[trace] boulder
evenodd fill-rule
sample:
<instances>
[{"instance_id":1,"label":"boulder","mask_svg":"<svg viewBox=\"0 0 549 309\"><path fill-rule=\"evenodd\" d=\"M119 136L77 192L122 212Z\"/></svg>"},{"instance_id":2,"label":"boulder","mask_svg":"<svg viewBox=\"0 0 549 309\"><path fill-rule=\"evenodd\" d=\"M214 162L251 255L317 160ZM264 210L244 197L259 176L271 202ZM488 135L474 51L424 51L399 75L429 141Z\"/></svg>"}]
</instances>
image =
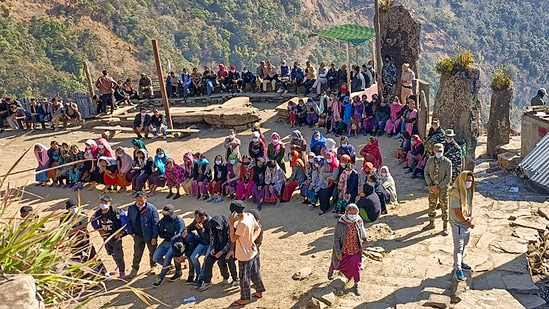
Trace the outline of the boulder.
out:
<instances>
[{"instance_id":1,"label":"boulder","mask_svg":"<svg viewBox=\"0 0 549 309\"><path fill-rule=\"evenodd\" d=\"M309 277L312 273L312 268L310 267L304 267L293 274L292 279L300 281L305 279Z\"/></svg>"},{"instance_id":2,"label":"boulder","mask_svg":"<svg viewBox=\"0 0 549 309\"><path fill-rule=\"evenodd\" d=\"M0 309L23 308L44 308L44 304L38 301L37 296L37 291L33 277L29 275L16 275L14 276L8 275L8 281L4 281L4 279L0 279L0 291L5 291L0 293Z\"/></svg>"},{"instance_id":3,"label":"boulder","mask_svg":"<svg viewBox=\"0 0 549 309\"><path fill-rule=\"evenodd\" d=\"M449 307L450 303L450 299L451 298L446 295L431 294L428 301L426 305L431 307L443 309Z\"/></svg>"},{"instance_id":4,"label":"boulder","mask_svg":"<svg viewBox=\"0 0 549 309\"><path fill-rule=\"evenodd\" d=\"M229 127L240 126L260 121L259 110L252 105L248 97L235 97L208 112L203 114L203 118L206 123L218 127Z\"/></svg>"},{"instance_id":5,"label":"boulder","mask_svg":"<svg viewBox=\"0 0 549 309\"><path fill-rule=\"evenodd\" d=\"M499 169L500 168L503 170L514 170L520 162L521 158L520 156L514 153L510 152L506 152L498 155L497 156Z\"/></svg>"}]
</instances>

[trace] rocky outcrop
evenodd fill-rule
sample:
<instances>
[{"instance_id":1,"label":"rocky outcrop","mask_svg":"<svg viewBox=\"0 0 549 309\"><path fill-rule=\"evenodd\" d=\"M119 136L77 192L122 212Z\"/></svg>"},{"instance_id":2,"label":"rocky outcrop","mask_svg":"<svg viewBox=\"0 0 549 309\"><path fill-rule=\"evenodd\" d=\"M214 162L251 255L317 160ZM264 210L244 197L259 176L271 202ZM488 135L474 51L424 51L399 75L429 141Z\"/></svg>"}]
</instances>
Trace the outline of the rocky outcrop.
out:
<instances>
[{"instance_id":1,"label":"rocky outcrop","mask_svg":"<svg viewBox=\"0 0 549 309\"><path fill-rule=\"evenodd\" d=\"M400 5L387 8L388 9L380 9L380 20L381 50L382 56L389 55L397 69L397 85L394 92L400 94L401 90L400 81L401 68L404 63L409 63L412 70L416 74L416 78L419 78L419 56L421 48L420 42L421 24L413 18L409 10Z\"/></svg>"},{"instance_id":2,"label":"rocky outcrop","mask_svg":"<svg viewBox=\"0 0 549 309\"><path fill-rule=\"evenodd\" d=\"M494 159L497 155L497 146L507 144L509 143L511 132L511 126L510 117L511 105L514 99L513 93L514 91L513 87L505 84L503 87L493 90L491 101L490 113L487 131L488 135L487 142L487 154Z\"/></svg>"},{"instance_id":3,"label":"rocky outcrop","mask_svg":"<svg viewBox=\"0 0 549 309\"><path fill-rule=\"evenodd\" d=\"M466 142L467 154L465 160L465 168L473 171L475 163L475 151L477 144L477 139L480 134L480 113L481 105L478 96L480 86L478 69L471 69L471 71L461 70L454 74L442 74L440 81L440 87L435 99L433 118L437 118L441 121L441 126L446 129L454 129L456 134L456 142Z\"/></svg>"},{"instance_id":4,"label":"rocky outcrop","mask_svg":"<svg viewBox=\"0 0 549 309\"><path fill-rule=\"evenodd\" d=\"M259 109L253 106L248 97L235 97L222 104L203 114L203 118L205 122L213 126L220 127L233 127L251 124L261 120L259 113Z\"/></svg>"}]
</instances>

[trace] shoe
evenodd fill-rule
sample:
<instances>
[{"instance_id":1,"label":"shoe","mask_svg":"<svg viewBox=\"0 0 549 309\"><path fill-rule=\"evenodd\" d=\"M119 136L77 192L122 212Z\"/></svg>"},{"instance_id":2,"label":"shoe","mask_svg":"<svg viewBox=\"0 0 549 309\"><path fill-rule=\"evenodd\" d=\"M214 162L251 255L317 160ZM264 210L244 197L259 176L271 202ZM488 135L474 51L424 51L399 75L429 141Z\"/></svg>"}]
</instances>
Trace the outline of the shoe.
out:
<instances>
[{"instance_id":1,"label":"shoe","mask_svg":"<svg viewBox=\"0 0 549 309\"><path fill-rule=\"evenodd\" d=\"M206 200L210 197L207 195L203 195L202 198L202 200Z\"/></svg>"},{"instance_id":2,"label":"shoe","mask_svg":"<svg viewBox=\"0 0 549 309\"><path fill-rule=\"evenodd\" d=\"M316 206L312 204L309 205L309 210L312 211L314 211L316 208Z\"/></svg>"},{"instance_id":3,"label":"shoe","mask_svg":"<svg viewBox=\"0 0 549 309\"><path fill-rule=\"evenodd\" d=\"M431 221L421 229L423 230L421 231L425 231L435 229L435 225L433 221Z\"/></svg>"},{"instance_id":4,"label":"shoe","mask_svg":"<svg viewBox=\"0 0 549 309\"><path fill-rule=\"evenodd\" d=\"M436 210L442 209L441 208L441 204L439 203L437 203Z\"/></svg>"},{"instance_id":5,"label":"shoe","mask_svg":"<svg viewBox=\"0 0 549 309\"><path fill-rule=\"evenodd\" d=\"M405 174L412 173L413 171L413 169L409 168L407 168L409 169L405 171Z\"/></svg>"},{"instance_id":6,"label":"shoe","mask_svg":"<svg viewBox=\"0 0 549 309\"><path fill-rule=\"evenodd\" d=\"M262 210L262 203L258 203L257 206L257 210L260 211Z\"/></svg>"},{"instance_id":7,"label":"shoe","mask_svg":"<svg viewBox=\"0 0 549 309\"><path fill-rule=\"evenodd\" d=\"M461 263L461 268L464 270L468 270L468 271L472 270L471 266L468 265L464 263Z\"/></svg>"},{"instance_id":8,"label":"shoe","mask_svg":"<svg viewBox=\"0 0 549 309\"><path fill-rule=\"evenodd\" d=\"M196 199L199 200L201 199L201 195L199 195L201 194L197 195Z\"/></svg>"},{"instance_id":9,"label":"shoe","mask_svg":"<svg viewBox=\"0 0 549 309\"><path fill-rule=\"evenodd\" d=\"M163 139L167 139L167 136L163 135L162 138Z\"/></svg>"},{"instance_id":10,"label":"shoe","mask_svg":"<svg viewBox=\"0 0 549 309\"><path fill-rule=\"evenodd\" d=\"M412 174L411 178L414 179L416 179L420 177L418 175L414 173L415 174Z\"/></svg>"},{"instance_id":11,"label":"shoe","mask_svg":"<svg viewBox=\"0 0 549 309\"><path fill-rule=\"evenodd\" d=\"M329 281L330 279L330 281L334 279L334 276L333 271L329 271L327 277Z\"/></svg>"},{"instance_id":12,"label":"shoe","mask_svg":"<svg viewBox=\"0 0 549 309\"><path fill-rule=\"evenodd\" d=\"M169 281L173 282L178 280L182 275L182 273L180 272L175 272L173 276L169 278Z\"/></svg>"},{"instance_id":13,"label":"shoe","mask_svg":"<svg viewBox=\"0 0 549 309\"><path fill-rule=\"evenodd\" d=\"M282 93L283 91L282 87L281 89L280 87L277 91L277 93Z\"/></svg>"},{"instance_id":14,"label":"shoe","mask_svg":"<svg viewBox=\"0 0 549 309\"><path fill-rule=\"evenodd\" d=\"M222 202L223 202L223 198L221 197L217 198L218 199L214 202L217 204L218 204Z\"/></svg>"},{"instance_id":15,"label":"shoe","mask_svg":"<svg viewBox=\"0 0 549 309\"><path fill-rule=\"evenodd\" d=\"M162 285L163 281L164 280L159 277L157 277L154 282L153 285L154 288L156 288Z\"/></svg>"},{"instance_id":16,"label":"shoe","mask_svg":"<svg viewBox=\"0 0 549 309\"><path fill-rule=\"evenodd\" d=\"M240 286L239 281L240 280L233 280L231 283L231 287L238 287Z\"/></svg>"},{"instance_id":17,"label":"shoe","mask_svg":"<svg viewBox=\"0 0 549 309\"><path fill-rule=\"evenodd\" d=\"M285 89L284 94L287 94L288 92L288 90L286 90Z\"/></svg>"},{"instance_id":18,"label":"shoe","mask_svg":"<svg viewBox=\"0 0 549 309\"><path fill-rule=\"evenodd\" d=\"M136 277L138 273L138 270L132 268L131 272L130 273L127 277L130 279L132 279Z\"/></svg>"},{"instance_id":19,"label":"shoe","mask_svg":"<svg viewBox=\"0 0 549 309\"><path fill-rule=\"evenodd\" d=\"M180 198L181 196L178 192L173 198L173 200L176 200Z\"/></svg>"},{"instance_id":20,"label":"shoe","mask_svg":"<svg viewBox=\"0 0 549 309\"><path fill-rule=\"evenodd\" d=\"M211 287L211 283L207 283L205 282L197 289L201 292L202 292L210 288Z\"/></svg>"},{"instance_id":21,"label":"shoe","mask_svg":"<svg viewBox=\"0 0 549 309\"><path fill-rule=\"evenodd\" d=\"M196 283L192 277L188 277L186 281L185 282L186 285L196 285Z\"/></svg>"},{"instance_id":22,"label":"shoe","mask_svg":"<svg viewBox=\"0 0 549 309\"><path fill-rule=\"evenodd\" d=\"M209 203L215 201L217 198L213 196L211 196L205 201Z\"/></svg>"},{"instance_id":23,"label":"shoe","mask_svg":"<svg viewBox=\"0 0 549 309\"><path fill-rule=\"evenodd\" d=\"M456 273L456 279L459 281L464 281L465 279L464 274L462 270L457 270Z\"/></svg>"},{"instance_id":24,"label":"shoe","mask_svg":"<svg viewBox=\"0 0 549 309\"><path fill-rule=\"evenodd\" d=\"M166 196L166 199L170 199L174 194L171 192Z\"/></svg>"},{"instance_id":25,"label":"shoe","mask_svg":"<svg viewBox=\"0 0 549 309\"><path fill-rule=\"evenodd\" d=\"M447 229L443 229L441 233L443 237L444 236L445 237L449 235L448 230Z\"/></svg>"},{"instance_id":26,"label":"shoe","mask_svg":"<svg viewBox=\"0 0 549 309\"><path fill-rule=\"evenodd\" d=\"M274 207L276 208L280 207L281 204L280 201L277 201Z\"/></svg>"},{"instance_id":27,"label":"shoe","mask_svg":"<svg viewBox=\"0 0 549 309\"><path fill-rule=\"evenodd\" d=\"M123 280L127 279L126 278L126 276L124 272L120 272L119 274L119 278Z\"/></svg>"},{"instance_id":28,"label":"shoe","mask_svg":"<svg viewBox=\"0 0 549 309\"><path fill-rule=\"evenodd\" d=\"M361 292L357 284L355 284L352 289L354 294L356 295L354 296L361 296Z\"/></svg>"}]
</instances>

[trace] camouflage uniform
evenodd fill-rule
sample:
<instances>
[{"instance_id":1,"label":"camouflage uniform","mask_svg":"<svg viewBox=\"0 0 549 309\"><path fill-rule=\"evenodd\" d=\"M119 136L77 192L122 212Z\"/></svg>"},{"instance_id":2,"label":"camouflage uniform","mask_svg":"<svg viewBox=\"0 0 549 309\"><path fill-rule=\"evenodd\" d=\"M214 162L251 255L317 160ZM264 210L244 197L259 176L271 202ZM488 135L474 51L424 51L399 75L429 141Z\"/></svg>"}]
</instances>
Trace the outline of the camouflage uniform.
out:
<instances>
[{"instance_id":1,"label":"camouflage uniform","mask_svg":"<svg viewBox=\"0 0 549 309\"><path fill-rule=\"evenodd\" d=\"M388 63L390 64L384 64L382 68L382 82L384 87L383 92L383 99L387 101L388 97L392 94L392 88L396 85L397 81L397 71L396 66L392 63Z\"/></svg>"},{"instance_id":2,"label":"camouflage uniform","mask_svg":"<svg viewBox=\"0 0 549 309\"><path fill-rule=\"evenodd\" d=\"M452 177L450 185L452 185L456 178L460 175L462 168L462 150L460 146L453 140L450 142L446 141L443 143L445 151L444 156L448 158L452 163Z\"/></svg>"},{"instance_id":3,"label":"camouflage uniform","mask_svg":"<svg viewBox=\"0 0 549 309\"><path fill-rule=\"evenodd\" d=\"M440 203L442 212L442 219L445 225L448 223L448 191L452 174L452 163L448 158L444 157L437 159L435 156L428 159L424 171L425 181L429 187L435 185L439 187L440 191L438 194L432 193L429 189L429 194L428 198L429 206L428 215L431 222L433 222L436 215L436 211L437 203Z\"/></svg>"},{"instance_id":4,"label":"camouflage uniform","mask_svg":"<svg viewBox=\"0 0 549 309\"><path fill-rule=\"evenodd\" d=\"M426 154L431 155L434 153L433 148L434 144L439 143L443 143L445 140L445 131L439 126L440 127L436 130L435 130L431 127L429 130L425 144L425 150Z\"/></svg>"}]
</instances>

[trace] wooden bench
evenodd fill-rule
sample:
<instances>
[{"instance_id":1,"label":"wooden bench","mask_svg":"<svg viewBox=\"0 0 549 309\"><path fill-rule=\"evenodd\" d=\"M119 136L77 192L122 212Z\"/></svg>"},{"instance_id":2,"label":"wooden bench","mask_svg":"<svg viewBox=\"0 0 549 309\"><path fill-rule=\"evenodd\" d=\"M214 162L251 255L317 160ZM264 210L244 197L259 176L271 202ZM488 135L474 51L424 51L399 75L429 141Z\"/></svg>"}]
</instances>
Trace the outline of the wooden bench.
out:
<instances>
[{"instance_id":1,"label":"wooden bench","mask_svg":"<svg viewBox=\"0 0 549 309\"><path fill-rule=\"evenodd\" d=\"M118 132L134 132L134 129L130 127L114 126L97 126L93 128L93 130L98 131L105 131L109 132L109 138L113 138ZM185 129L167 129L168 134L169 133L179 133L179 135L175 137L180 137L187 136L193 133L198 133L201 131L198 129L187 128Z\"/></svg>"}]
</instances>

